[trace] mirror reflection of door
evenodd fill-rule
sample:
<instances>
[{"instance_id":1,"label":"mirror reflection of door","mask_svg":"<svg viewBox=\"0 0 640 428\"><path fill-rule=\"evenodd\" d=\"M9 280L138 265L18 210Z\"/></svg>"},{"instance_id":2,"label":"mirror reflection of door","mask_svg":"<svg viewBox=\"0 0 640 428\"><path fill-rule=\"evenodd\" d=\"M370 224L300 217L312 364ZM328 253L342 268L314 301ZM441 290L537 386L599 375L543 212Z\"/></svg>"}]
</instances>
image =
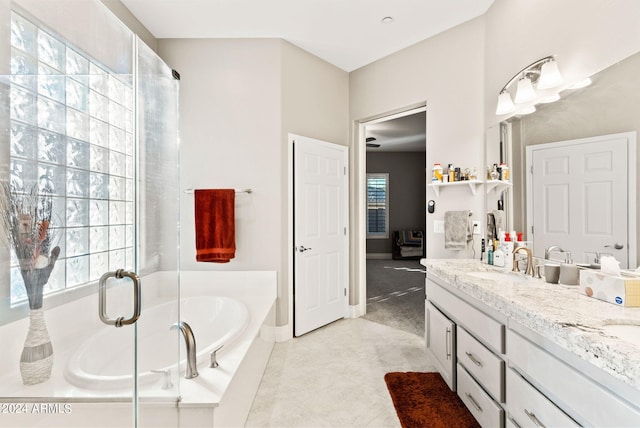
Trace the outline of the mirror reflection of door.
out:
<instances>
[{"instance_id":1,"label":"mirror reflection of door","mask_svg":"<svg viewBox=\"0 0 640 428\"><path fill-rule=\"evenodd\" d=\"M583 263L599 262L600 255L612 255L619 261L622 268L629 268L629 215L634 213L635 197L629 198L630 194L635 195L635 186L629 182L629 153L635 153L635 132L530 146L527 150L528 178L528 230L532 231L534 244L533 251L536 256L544 257L546 247L559 246L566 252L570 252L574 262ZM631 163L635 165L635 156Z\"/></svg>"}]
</instances>

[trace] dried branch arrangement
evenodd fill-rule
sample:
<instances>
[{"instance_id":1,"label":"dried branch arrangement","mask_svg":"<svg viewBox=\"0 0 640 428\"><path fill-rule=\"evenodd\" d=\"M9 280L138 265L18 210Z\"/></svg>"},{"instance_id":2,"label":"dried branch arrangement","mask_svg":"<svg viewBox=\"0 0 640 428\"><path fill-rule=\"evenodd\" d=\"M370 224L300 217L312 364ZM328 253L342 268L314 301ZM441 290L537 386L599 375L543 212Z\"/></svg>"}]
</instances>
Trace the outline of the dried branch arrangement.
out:
<instances>
[{"instance_id":1,"label":"dried branch arrangement","mask_svg":"<svg viewBox=\"0 0 640 428\"><path fill-rule=\"evenodd\" d=\"M0 198L0 219L9 244L16 254L27 293L31 310L42 308L43 294L43 287L47 283L60 252L60 247L50 248L53 236L52 225L52 196L50 191L40 191L36 185L27 193L21 193L14 190L8 183L3 183Z\"/></svg>"}]
</instances>

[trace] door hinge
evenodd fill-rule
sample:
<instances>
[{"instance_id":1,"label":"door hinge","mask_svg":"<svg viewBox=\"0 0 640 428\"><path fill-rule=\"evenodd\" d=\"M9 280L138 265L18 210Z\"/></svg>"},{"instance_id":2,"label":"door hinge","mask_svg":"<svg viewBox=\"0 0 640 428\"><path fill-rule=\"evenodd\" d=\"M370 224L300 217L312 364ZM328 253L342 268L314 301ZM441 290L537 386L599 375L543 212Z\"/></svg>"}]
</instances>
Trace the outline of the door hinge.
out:
<instances>
[{"instance_id":1,"label":"door hinge","mask_svg":"<svg viewBox=\"0 0 640 428\"><path fill-rule=\"evenodd\" d=\"M345 226L343 229L343 233L346 237L347 233L347 229Z\"/></svg>"},{"instance_id":2,"label":"door hinge","mask_svg":"<svg viewBox=\"0 0 640 428\"><path fill-rule=\"evenodd\" d=\"M530 169L530 174L533 175L534 171L534 166L535 165L531 164Z\"/></svg>"},{"instance_id":3,"label":"door hinge","mask_svg":"<svg viewBox=\"0 0 640 428\"><path fill-rule=\"evenodd\" d=\"M345 166L343 167L344 175L347 175L347 167Z\"/></svg>"},{"instance_id":4,"label":"door hinge","mask_svg":"<svg viewBox=\"0 0 640 428\"><path fill-rule=\"evenodd\" d=\"M346 298L347 294L347 290L348 289L344 288L344 295Z\"/></svg>"}]
</instances>

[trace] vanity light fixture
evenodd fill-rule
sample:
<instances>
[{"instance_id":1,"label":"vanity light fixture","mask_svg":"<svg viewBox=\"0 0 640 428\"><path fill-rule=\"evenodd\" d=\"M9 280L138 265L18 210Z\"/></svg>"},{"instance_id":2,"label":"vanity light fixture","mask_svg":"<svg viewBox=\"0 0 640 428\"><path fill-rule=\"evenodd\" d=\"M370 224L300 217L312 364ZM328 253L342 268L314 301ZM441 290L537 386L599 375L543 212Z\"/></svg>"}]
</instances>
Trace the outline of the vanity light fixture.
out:
<instances>
[{"instance_id":1,"label":"vanity light fixture","mask_svg":"<svg viewBox=\"0 0 640 428\"><path fill-rule=\"evenodd\" d=\"M509 80L500 91L496 111L496 115L503 115L516 111L520 114L527 114L535 111L534 104L538 102L552 102L559 99L559 95L551 93L547 90L560 86L564 81L558 69L557 63L554 56L548 56L534 62L521 70ZM513 101L509 92L509 88L517 79L517 85L515 97ZM535 91L544 91L547 93L539 94ZM529 103L531 105L523 105Z\"/></svg>"}]
</instances>

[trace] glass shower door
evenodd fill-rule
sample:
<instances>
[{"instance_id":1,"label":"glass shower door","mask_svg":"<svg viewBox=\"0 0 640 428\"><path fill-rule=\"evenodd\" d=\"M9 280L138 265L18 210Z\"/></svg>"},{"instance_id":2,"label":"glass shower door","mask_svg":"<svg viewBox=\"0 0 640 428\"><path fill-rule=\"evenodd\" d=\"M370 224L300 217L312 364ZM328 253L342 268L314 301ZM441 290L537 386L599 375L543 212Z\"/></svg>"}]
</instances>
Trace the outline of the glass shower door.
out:
<instances>
[{"instance_id":1,"label":"glass shower door","mask_svg":"<svg viewBox=\"0 0 640 428\"><path fill-rule=\"evenodd\" d=\"M136 44L137 58L136 85L137 89L138 169L136 232L138 254L137 261L138 272L145 278L144 292L151 294L147 297L150 307L137 324L138 344L138 378L141 384L148 378L151 382L139 388L139 421L141 427L155 427L167 422L167 418L174 418L177 427L177 411L172 413L158 412L157 400L166 398L170 403L168 410L174 410L183 369L179 363L180 354L179 303L179 182L178 107L179 75L171 69L147 46L138 39Z\"/></svg>"},{"instance_id":2,"label":"glass shower door","mask_svg":"<svg viewBox=\"0 0 640 428\"><path fill-rule=\"evenodd\" d=\"M0 403L14 403L11 415L1 414L0 426L92 426L97 419L102 426L154 426L154 417L161 417L165 426L175 412L178 387L179 335L169 328L178 321L178 198L177 83L170 70L97 0L16 0L0 5L0 16L5 37L0 38L0 53L8 67L0 72L1 128L0 175L7 191L4 201L22 201L34 210L25 213L13 206L18 228L11 246L0 248L0 259L8 273L0 277L0 341L4 348L0 369ZM141 278L139 302L134 301L134 273ZM17 251L14 242L36 242L27 252ZM138 321L129 325L121 321L129 319L138 307L142 309ZM115 272L105 278L101 294L97 285L105 272ZM115 321L106 326L100 318Z\"/></svg>"}]
</instances>

